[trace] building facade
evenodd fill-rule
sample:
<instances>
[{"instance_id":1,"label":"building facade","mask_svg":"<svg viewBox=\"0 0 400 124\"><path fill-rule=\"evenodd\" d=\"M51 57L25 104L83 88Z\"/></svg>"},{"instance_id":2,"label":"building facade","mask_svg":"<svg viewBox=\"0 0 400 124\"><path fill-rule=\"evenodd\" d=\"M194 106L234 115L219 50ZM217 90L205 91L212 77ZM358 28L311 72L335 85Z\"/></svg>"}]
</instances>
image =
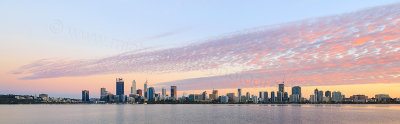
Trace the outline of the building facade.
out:
<instances>
[{"instance_id":1,"label":"building facade","mask_svg":"<svg viewBox=\"0 0 400 124\"><path fill-rule=\"evenodd\" d=\"M82 93L82 102L89 102L89 91L87 90L83 90Z\"/></svg>"},{"instance_id":2,"label":"building facade","mask_svg":"<svg viewBox=\"0 0 400 124\"><path fill-rule=\"evenodd\" d=\"M148 94L149 92L148 97L149 101L155 101L155 91L153 87L149 87L148 90Z\"/></svg>"},{"instance_id":3,"label":"building facade","mask_svg":"<svg viewBox=\"0 0 400 124\"><path fill-rule=\"evenodd\" d=\"M171 97L174 99L178 98L177 97L177 87L175 86L171 86Z\"/></svg>"},{"instance_id":4,"label":"building facade","mask_svg":"<svg viewBox=\"0 0 400 124\"><path fill-rule=\"evenodd\" d=\"M124 95L124 80L121 78L117 78L116 81L116 95Z\"/></svg>"},{"instance_id":5,"label":"building facade","mask_svg":"<svg viewBox=\"0 0 400 124\"><path fill-rule=\"evenodd\" d=\"M292 95L293 97L297 97L298 98L294 98L292 99L300 100L301 96L302 97L301 93L302 95L301 91L301 87L299 86L296 86L292 87Z\"/></svg>"},{"instance_id":6,"label":"building facade","mask_svg":"<svg viewBox=\"0 0 400 124\"><path fill-rule=\"evenodd\" d=\"M131 94L136 95L136 81L134 79L132 82L131 90Z\"/></svg>"}]
</instances>

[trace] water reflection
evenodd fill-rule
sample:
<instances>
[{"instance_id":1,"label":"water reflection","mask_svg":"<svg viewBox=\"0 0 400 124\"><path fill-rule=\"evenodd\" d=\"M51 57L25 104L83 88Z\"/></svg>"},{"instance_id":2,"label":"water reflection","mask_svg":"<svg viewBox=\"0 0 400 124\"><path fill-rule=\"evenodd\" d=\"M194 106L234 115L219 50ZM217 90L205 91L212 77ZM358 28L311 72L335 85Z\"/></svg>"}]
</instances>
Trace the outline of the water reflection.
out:
<instances>
[{"instance_id":1,"label":"water reflection","mask_svg":"<svg viewBox=\"0 0 400 124\"><path fill-rule=\"evenodd\" d=\"M400 105L351 105L347 104L337 105L328 105L320 104L316 105L306 104L296 104L286 105L280 104L260 105L252 104L210 105L205 104L203 105L0 105L0 117L1 123L39 123L43 124L54 123L117 123L121 124L124 123L175 123L179 124L194 123L231 123L235 124L246 123L400 123L400 118L397 117L400 112Z\"/></svg>"}]
</instances>

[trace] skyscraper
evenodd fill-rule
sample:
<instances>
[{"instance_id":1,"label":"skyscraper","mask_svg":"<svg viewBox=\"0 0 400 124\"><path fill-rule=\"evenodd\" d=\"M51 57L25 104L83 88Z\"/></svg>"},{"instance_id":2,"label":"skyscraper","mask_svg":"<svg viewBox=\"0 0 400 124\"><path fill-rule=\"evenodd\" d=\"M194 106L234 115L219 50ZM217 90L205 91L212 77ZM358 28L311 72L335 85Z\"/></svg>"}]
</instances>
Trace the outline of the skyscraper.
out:
<instances>
[{"instance_id":1,"label":"skyscraper","mask_svg":"<svg viewBox=\"0 0 400 124\"><path fill-rule=\"evenodd\" d=\"M233 93L227 93L228 99L229 97L229 102L234 102L234 100L235 94Z\"/></svg>"},{"instance_id":2,"label":"skyscraper","mask_svg":"<svg viewBox=\"0 0 400 124\"><path fill-rule=\"evenodd\" d=\"M331 98L331 91L326 91L325 93L325 97Z\"/></svg>"},{"instance_id":3,"label":"skyscraper","mask_svg":"<svg viewBox=\"0 0 400 124\"><path fill-rule=\"evenodd\" d=\"M166 97L166 88L163 87L162 90L162 96L163 98Z\"/></svg>"},{"instance_id":4,"label":"skyscraper","mask_svg":"<svg viewBox=\"0 0 400 124\"><path fill-rule=\"evenodd\" d=\"M297 98L293 98L296 99L295 103L296 102L299 102L297 100L300 100L301 96L302 98L301 91L301 87L299 86L296 86L292 87L292 96Z\"/></svg>"},{"instance_id":5,"label":"skyscraper","mask_svg":"<svg viewBox=\"0 0 400 124\"><path fill-rule=\"evenodd\" d=\"M241 100L242 93L241 95L241 89L239 87L238 91L238 95L239 103L243 102Z\"/></svg>"},{"instance_id":6,"label":"skyscraper","mask_svg":"<svg viewBox=\"0 0 400 124\"><path fill-rule=\"evenodd\" d=\"M101 88L100 97L101 98L107 95L107 93L106 88Z\"/></svg>"},{"instance_id":7,"label":"skyscraper","mask_svg":"<svg viewBox=\"0 0 400 124\"><path fill-rule=\"evenodd\" d=\"M214 93L217 98L218 98L218 90L213 90L213 95Z\"/></svg>"},{"instance_id":8,"label":"skyscraper","mask_svg":"<svg viewBox=\"0 0 400 124\"><path fill-rule=\"evenodd\" d=\"M148 91L147 87L148 85L148 81L146 80L144 84L144 97L147 98L148 96L147 95Z\"/></svg>"},{"instance_id":9,"label":"skyscraper","mask_svg":"<svg viewBox=\"0 0 400 124\"><path fill-rule=\"evenodd\" d=\"M317 98L317 102L322 102L323 98L323 91L322 90L318 92Z\"/></svg>"},{"instance_id":10,"label":"skyscraper","mask_svg":"<svg viewBox=\"0 0 400 124\"><path fill-rule=\"evenodd\" d=\"M316 103L316 96L314 95L310 95L310 97L309 101L312 103Z\"/></svg>"},{"instance_id":11,"label":"skyscraper","mask_svg":"<svg viewBox=\"0 0 400 124\"><path fill-rule=\"evenodd\" d=\"M257 96L256 95L252 95L252 102L257 104L258 102Z\"/></svg>"},{"instance_id":12,"label":"skyscraper","mask_svg":"<svg viewBox=\"0 0 400 124\"><path fill-rule=\"evenodd\" d=\"M264 92L263 91L259 91L259 98L258 96L259 102L263 102L264 97L265 99Z\"/></svg>"},{"instance_id":13,"label":"skyscraper","mask_svg":"<svg viewBox=\"0 0 400 124\"><path fill-rule=\"evenodd\" d=\"M271 91L271 100L270 101L271 103L275 103L275 92L273 91Z\"/></svg>"},{"instance_id":14,"label":"skyscraper","mask_svg":"<svg viewBox=\"0 0 400 124\"><path fill-rule=\"evenodd\" d=\"M317 98L318 96L318 89L315 89L314 92L315 102L318 102Z\"/></svg>"},{"instance_id":15,"label":"skyscraper","mask_svg":"<svg viewBox=\"0 0 400 124\"><path fill-rule=\"evenodd\" d=\"M285 92L283 94L283 102L288 102L288 94L289 93Z\"/></svg>"},{"instance_id":16,"label":"skyscraper","mask_svg":"<svg viewBox=\"0 0 400 124\"><path fill-rule=\"evenodd\" d=\"M120 95L120 96L124 95L124 80L121 78L117 78L116 81L116 95Z\"/></svg>"},{"instance_id":17,"label":"skyscraper","mask_svg":"<svg viewBox=\"0 0 400 124\"><path fill-rule=\"evenodd\" d=\"M148 97L149 101L154 101L155 99L155 92L153 87L149 87L148 90Z\"/></svg>"},{"instance_id":18,"label":"skyscraper","mask_svg":"<svg viewBox=\"0 0 400 124\"><path fill-rule=\"evenodd\" d=\"M284 82L281 84L279 84L279 91L283 93L284 93Z\"/></svg>"},{"instance_id":19,"label":"skyscraper","mask_svg":"<svg viewBox=\"0 0 400 124\"><path fill-rule=\"evenodd\" d=\"M89 91L87 90L82 90L82 102L89 102Z\"/></svg>"},{"instance_id":20,"label":"skyscraper","mask_svg":"<svg viewBox=\"0 0 400 124\"><path fill-rule=\"evenodd\" d=\"M223 103L227 103L229 101L229 97L224 95L220 96L220 102Z\"/></svg>"},{"instance_id":21,"label":"skyscraper","mask_svg":"<svg viewBox=\"0 0 400 124\"><path fill-rule=\"evenodd\" d=\"M134 79L132 82L131 90L131 94L136 95L136 83Z\"/></svg>"},{"instance_id":22,"label":"skyscraper","mask_svg":"<svg viewBox=\"0 0 400 124\"><path fill-rule=\"evenodd\" d=\"M249 92L246 92L246 100L249 101L250 101L251 98L249 97L251 97Z\"/></svg>"},{"instance_id":23,"label":"skyscraper","mask_svg":"<svg viewBox=\"0 0 400 124\"><path fill-rule=\"evenodd\" d=\"M264 93L264 102L268 102L268 92L266 90Z\"/></svg>"},{"instance_id":24,"label":"skyscraper","mask_svg":"<svg viewBox=\"0 0 400 124\"><path fill-rule=\"evenodd\" d=\"M171 97L173 97L173 99L177 99L177 87L175 86L171 86Z\"/></svg>"},{"instance_id":25,"label":"skyscraper","mask_svg":"<svg viewBox=\"0 0 400 124\"><path fill-rule=\"evenodd\" d=\"M279 103L282 103L283 101L283 93L280 91L278 91L277 94L277 100L275 100Z\"/></svg>"},{"instance_id":26,"label":"skyscraper","mask_svg":"<svg viewBox=\"0 0 400 124\"><path fill-rule=\"evenodd\" d=\"M341 92L339 91L336 92L335 90L332 94L332 101L337 102L342 102L343 98Z\"/></svg>"},{"instance_id":27,"label":"skyscraper","mask_svg":"<svg viewBox=\"0 0 400 124\"><path fill-rule=\"evenodd\" d=\"M205 90L202 94L202 100L207 100L208 99L208 95L206 91Z\"/></svg>"},{"instance_id":28,"label":"skyscraper","mask_svg":"<svg viewBox=\"0 0 400 124\"><path fill-rule=\"evenodd\" d=\"M214 88L211 95L210 93L210 99L213 100L218 100L219 96L218 98L218 90L214 90Z\"/></svg>"},{"instance_id":29,"label":"skyscraper","mask_svg":"<svg viewBox=\"0 0 400 124\"><path fill-rule=\"evenodd\" d=\"M142 91L143 92L140 88L139 90L138 88L137 93L139 96L143 96L143 95Z\"/></svg>"}]
</instances>

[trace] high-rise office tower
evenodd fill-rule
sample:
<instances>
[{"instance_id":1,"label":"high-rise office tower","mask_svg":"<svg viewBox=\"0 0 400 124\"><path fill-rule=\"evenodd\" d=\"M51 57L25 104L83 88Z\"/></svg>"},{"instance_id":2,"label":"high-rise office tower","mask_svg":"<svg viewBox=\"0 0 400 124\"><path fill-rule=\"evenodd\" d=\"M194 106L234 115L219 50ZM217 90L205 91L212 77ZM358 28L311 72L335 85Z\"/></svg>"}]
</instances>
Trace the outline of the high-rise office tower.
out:
<instances>
[{"instance_id":1,"label":"high-rise office tower","mask_svg":"<svg viewBox=\"0 0 400 124\"><path fill-rule=\"evenodd\" d=\"M249 101L250 101L251 98L249 97L251 97L249 92L246 92L246 100Z\"/></svg>"},{"instance_id":2,"label":"high-rise office tower","mask_svg":"<svg viewBox=\"0 0 400 124\"><path fill-rule=\"evenodd\" d=\"M100 97L101 98L107 95L107 93L106 88L101 88Z\"/></svg>"},{"instance_id":3,"label":"high-rise office tower","mask_svg":"<svg viewBox=\"0 0 400 124\"><path fill-rule=\"evenodd\" d=\"M213 88L212 92L213 93L209 95L209 98L212 100L218 100L219 96L218 98L218 90L214 90Z\"/></svg>"},{"instance_id":4,"label":"high-rise office tower","mask_svg":"<svg viewBox=\"0 0 400 124\"><path fill-rule=\"evenodd\" d=\"M163 98L166 97L166 88L163 87L162 90L162 96Z\"/></svg>"},{"instance_id":5,"label":"high-rise office tower","mask_svg":"<svg viewBox=\"0 0 400 124\"><path fill-rule=\"evenodd\" d=\"M341 92L339 91L336 91L332 92L332 101L337 102L342 102L343 98Z\"/></svg>"},{"instance_id":6,"label":"high-rise office tower","mask_svg":"<svg viewBox=\"0 0 400 124\"><path fill-rule=\"evenodd\" d=\"M268 92L266 91L262 93L264 93L264 102L268 102Z\"/></svg>"},{"instance_id":7,"label":"high-rise office tower","mask_svg":"<svg viewBox=\"0 0 400 124\"><path fill-rule=\"evenodd\" d=\"M279 84L279 91L283 93L284 93L284 82L281 84Z\"/></svg>"},{"instance_id":8,"label":"high-rise office tower","mask_svg":"<svg viewBox=\"0 0 400 124\"><path fill-rule=\"evenodd\" d=\"M259 91L259 97L257 98L262 99L264 98L263 94L264 95L262 91Z\"/></svg>"},{"instance_id":9,"label":"high-rise office tower","mask_svg":"<svg viewBox=\"0 0 400 124\"><path fill-rule=\"evenodd\" d=\"M148 90L148 98L150 101L154 101L155 99L155 92L153 87L149 87Z\"/></svg>"},{"instance_id":10,"label":"high-rise office tower","mask_svg":"<svg viewBox=\"0 0 400 124\"><path fill-rule=\"evenodd\" d=\"M218 98L218 90L213 90L213 94L217 97L215 98Z\"/></svg>"},{"instance_id":11,"label":"high-rise office tower","mask_svg":"<svg viewBox=\"0 0 400 124\"><path fill-rule=\"evenodd\" d=\"M143 92L140 88L139 90L138 88L137 93L139 96L143 96Z\"/></svg>"},{"instance_id":12,"label":"high-rise office tower","mask_svg":"<svg viewBox=\"0 0 400 124\"><path fill-rule=\"evenodd\" d=\"M177 99L177 87L175 86L171 86L171 97L173 97L173 99Z\"/></svg>"},{"instance_id":13,"label":"high-rise office tower","mask_svg":"<svg viewBox=\"0 0 400 124\"><path fill-rule=\"evenodd\" d=\"M309 101L312 103L316 103L316 96L314 95L310 95L310 97Z\"/></svg>"},{"instance_id":14,"label":"high-rise office tower","mask_svg":"<svg viewBox=\"0 0 400 124\"><path fill-rule=\"evenodd\" d=\"M317 98L317 102L322 102L323 98L323 91L322 90L318 92Z\"/></svg>"},{"instance_id":15,"label":"high-rise office tower","mask_svg":"<svg viewBox=\"0 0 400 124\"><path fill-rule=\"evenodd\" d=\"M293 87L292 88L292 95L298 97L294 99L299 100L300 100L301 96L302 98L301 93L301 87L299 86L295 86Z\"/></svg>"},{"instance_id":16,"label":"high-rise office tower","mask_svg":"<svg viewBox=\"0 0 400 124\"><path fill-rule=\"evenodd\" d=\"M271 91L271 97L270 102L273 103L274 103L276 98L275 97L275 92L273 91Z\"/></svg>"},{"instance_id":17,"label":"high-rise office tower","mask_svg":"<svg viewBox=\"0 0 400 124\"><path fill-rule=\"evenodd\" d=\"M252 102L254 103L258 103L258 100L256 95L252 95Z\"/></svg>"},{"instance_id":18,"label":"high-rise office tower","mask_svg":"<svg viewBox=\"0 0 400 124\"><path fill-rule=\"evenodd\" d=\"M242 102L241 99L242 93L241 95L241 90L242 89L238 88L238 95L239 103Z\"/></svg>"},{"instance_id":19,"label":"high-rise office tower","mask_svg":"<svg viewBox=\"0 0 400 124\"><path fill-rule=\"evenodd\" d=\"M289 93L285 92L283 94L283 102L288 102L288 98L289 100L288 95L288 94Z\"/></svg>"},{"instance_id":20,"label":"high-rise office tower","mask_svg":"<svg viewBox=\"0 0 400 124\"><path fill-rule=\"evenodd\" d=\"M326 91L325 93L325 97L331 98L331 91Z\"/></svg>"},{"instance_id":21,"label":"high-rise office tower","mask_svg":"<svg viewBox=\"0 0 400 124\"><path fill-rule=\"evenodd\" d=\"M147 87L148 85L148 81L146 79L146 82L144 84L144 97L147 98L149 97L147 95L148 91Z\"/></svg>"},{"instance_id":22,"label":"high-rise office tower","mask_svg":"<svg viewBox=\"0 0 400 124\"><path fill-rule=\"evenodd\" d=\"M116 95L120 95L120 96L124 95L124 80L121 78L117 78L116 81Z\"/></svg>"},{"instance_id":23,"label":"high-rise office tower","mask_svg":"<svg viewBox=\"0 0 400 124\"><path fill-rule=\"evenodd\" d=\"M275 100L279 103L282 103L283 101L283 93L280 91L278 91L277 94L277 100Z\"/></svg>"},{"instance_id":24,"label":"high-rise office tower","mask_svg":"<svg viewBox=\"0 0 400 124\"><path fill-rule=\"evenodd\" d=\"M208 99L208 95L206 91L205 90L202 94L202 100L207 100Z\"/></svg>"},{"instance_id":25,"label":"high-rise office tower","mask_svg":"<svg viewBox=\"0 0 400 124\"><path fill-rule=\"evenodd\" d=\"M235 93L227 93L228 99L229 97L229 102L233 102L234 101Z\"/></svg>"},{"instance_id":26,"label":"high-rise office tower","mask_svg":"<svg viewBox=\"0 0 400 124\"><path fill-rule=\"evenodd\" d=\"M319 89L315 89L314 92L314 94L316 102L317 102L318 90Z\"/></svg>"},{"instance_id":27,"label":"high-rise office tower","mask_svg":"<svg viewBox=\"0 0 400 124\"><path fill-rule=\"evenodd\" d=\"M134 79L132 82L131 90L131 94L135 95L136 93L136 83Z\"/></svg>"},{"instance_id":28,"label":"high-rise office tower","mask_svg":"<svg viewBox=\"0 0 400 124\"><path fill-rule=\"evenodd\" d=\"M87 90L82 90L82 102L89 102L89 91Z\"/></svg>"}]
</instances>

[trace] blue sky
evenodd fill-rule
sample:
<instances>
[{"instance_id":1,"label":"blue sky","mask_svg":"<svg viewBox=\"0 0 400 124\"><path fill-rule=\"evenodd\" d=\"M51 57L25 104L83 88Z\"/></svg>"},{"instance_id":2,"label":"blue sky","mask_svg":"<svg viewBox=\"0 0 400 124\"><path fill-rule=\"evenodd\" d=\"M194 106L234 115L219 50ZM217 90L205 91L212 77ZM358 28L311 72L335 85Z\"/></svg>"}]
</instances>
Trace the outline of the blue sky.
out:
<instances>
[{"instance_id":1,"label":"blue sky","mask_svg":"<svg viewBox=\"0 0 400 124\"><path fill-rule=\"evenodd\" d=\"M4 30L0 30L3 35L3 42L17 42L15 41L6 41L16 36L23 36L27 39L21 38L20 43L27 44L32 44L27 48L21 48L19 49L37 51L31 54L35 54L42 58L51 57L76 57L80 58L109 56L115 54L127 51L150 47L162 48L178 46L230 32L259 26L277 24L310 18L345 13L375 6L384 5L397 2L394 0L380 0L324 1L312 0L300 1L296 0L281 2L283 1L258 1L250 2L228 1L149 1L151 2L122 0L113 2L99 1L47 1L43 2L33 1L2 1L0 5L0 15L4 18L0 20L0 25ZM96 41L92 39L76 38L70 36L67 32L68 29L73 29L90 34L94 34L109 38L102 41ZM64 32L57 34L49 30L49 26L58 22L62 23ZM127 44L135 44L130 47L123 49L118 48ZM122 44L111 39L111 38L121 40L126 43ZM80 52L71 52L71 49ZM13 45L13 43L7 43L7 45ZM46 49L53 52L49 53Z\"/></svg>"}]
</instances>

